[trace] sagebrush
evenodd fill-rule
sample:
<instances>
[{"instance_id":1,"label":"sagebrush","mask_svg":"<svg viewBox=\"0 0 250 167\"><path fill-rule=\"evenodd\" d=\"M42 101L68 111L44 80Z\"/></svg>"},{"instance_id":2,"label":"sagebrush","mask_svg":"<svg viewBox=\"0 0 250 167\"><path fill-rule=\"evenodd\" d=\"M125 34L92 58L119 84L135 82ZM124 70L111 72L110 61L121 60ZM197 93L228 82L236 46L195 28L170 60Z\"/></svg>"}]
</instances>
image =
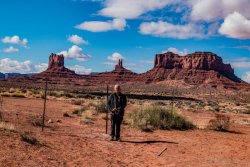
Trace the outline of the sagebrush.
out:
<instances>
[{"instance_id":1,"label":"sagebrush","mask_svg":"<svg viewBox=\"0 0 250 167\"><path fill-rule=\"evenodd\" d=\"M186 119L186 118L174 111L172 112L168 109L161 106L158 106L154 105L143 109L134 111L129 114L128 117L128 122L131 126L139 129L145 131L150 131L158 129L167 130L171 129L184 130L191 129L195 128L195 125L190 121Z\"/></svg>"}]
</instances>

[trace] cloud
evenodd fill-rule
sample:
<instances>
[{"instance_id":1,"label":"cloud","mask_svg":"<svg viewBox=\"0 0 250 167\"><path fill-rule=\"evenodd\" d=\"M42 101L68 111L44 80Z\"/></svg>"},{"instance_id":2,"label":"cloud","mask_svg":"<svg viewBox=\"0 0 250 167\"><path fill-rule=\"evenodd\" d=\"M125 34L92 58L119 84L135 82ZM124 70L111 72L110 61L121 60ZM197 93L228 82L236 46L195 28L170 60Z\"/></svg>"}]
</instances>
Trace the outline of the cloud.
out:
<instances>
[{"instance_id":1,"label":"cloud","mask_svg":"<svg viewBox=\"0 0 250 167\"><path fill-rule=\"evenodd\" d=\"M28 40L26 38L22 39L20 39L20 37L16 35L11 37L9 36L7 36L2 39L2 42L5 43L15 44L20 45L26 47L27 47Z\"/></svg>"},{"instance_id":2,"label":"cloud","mask_svg":"<svg viewBox=\"0 0 250 167\"><path fill-rule=\"evenodd\" d=\"M148 64L152 64L155 63L151 60L140 60L139 63L144 65Z\"/></svg>"},{"instance_id":3,"label":"cloud","mask_svg":"<svg viewBox=\"0 0 250 167\"><path fill-rule=\"evenodd\" d=\"M161 9L170 4L175 2L177 1L171 0L105 0L104 3L105 8L99 11L99 14L103 16L117 18L132 19L137 18L143 14L147 12L152 11L159 9Z\"/></svg>"},{"instance_id":4,"label":"cloud","mask_svg":"<svg viewBox=\"0 0 250 167\"><path fill-rule=\"evenodd\" d=\"M82 50L84 50L76 45L73 45L72 47L67 50L69 51L62 51L59 53L57 54L63 54L65 58L70 59L77 59L79 61L84 61L92 56L83 53Z\"/></svg>"},{"instance_id":5,"label":"cloud","mask_svg":"<svg viewBox=\"0 0 250 167\"><path fill-rule=\"evenodd\" d=\"M114 61L118 61L120 59L126 59L119 53L116 52L114 53L110 56L107 57L108 60Z\"/></svg>"},{"instance_id":6,"label":"cloud","mask_svg":"<svg viewBox=\"0 0 250 167\"><path fill-rule=\"evenodd\" d=\"M166 51L162 51L162 53L171 52L177 54L181 56L184 56L188 54L188 50L186 49L185 49L182 51L179 50L173 47L168 48Z\"/></svg>"},{"instance_id":7,"label":"cloud","mask_svg":"<svg viewBox=\"0 0 250 167\"><path fill-rule=\"evenodd\" d=\"M46 70L48 66L48 64L42 63L44 64L36 65L35 65L29 60L21 62L17 61L18 60L13 60L9 58L5 58L0 60L0 72L5 73L20 73L24 74L40 72Z\"/></svg>"},{"instance_id":8,"label":"cloud","mask_svg":"<svg viewBox=\"0 0 250 167\"><path fill-rule=\"evenodd\" d=\"M12 46L9 47L4 49L3 48L3 52L9 53L18 52L20 50L16 48L15 48Z\"/></svg>"},{"instance_id":9,"label":"cloud","mask_svg":"<svg viewBox=\"0 0 250 167\"><path fill-rule=\"evenodd\" d=\"M68 66L68 68L74 71L78 74L85 75L90 74L92 71L92 69L88 69L82 66L76 65L74 66Z\"/></svg>"},{"instance_id":10,"label":"cloud","mask_svg":"<svg viewBox=\"0 0 250 167\"><path fill-rule=\"evenodd\" d=\"M246 68L244 69L250 69L250 60L246 61L248 60L243 61L245 60L241 61L237 61L232 63L232 66L235 68L244 68L242 69Z\"/></svg>"},{"instance_id":11,"label":"cloud","mask_svg":"<svg viewBox=\"0 0 250 167\"><path fill-rule=\"evenodd\" d=\"M179 25L175 25L167 22L160 21L156 22L142 22L139 28L140 33L144 35L150 35L158 37L175 38L181 39L194 38L203 38L204 36L204 34L202 32L203 27L200 27L193 24Z\"/></svg>"},{"instance_id":12,"label":"cloud","mask_svg":"<svg viewBox=\"0 0 250 167\"><path fill-rule=\"evenodd\" d=\"M88 41L85 40L81 37L77 35L72 35L68 37L68 41L72 42L72 43L77 45L82 44L88 44Z\"/></svg>"},{"instance_id":13,"label":"cloud","mask_svg":"<svg viewBox=\"0 0 250 167\"><path fill-rule=\"evenodd\" d=\"M224 18L231 13L236 12L234 11L240 12L247 17L250 17L250 13L249 11L250 5L250 1L248 0L189 0L189 2L191 6L191 12L190 16L193 21L198 21L200 20L210 22L222 19Z\"/></svg>"},{"instance_id":14,"label":"cloud","mask_svg":"<svg viewBox=\"0 0 250 167\"><path fill-rule=\"evenodd\" d=\"M22 62L16 61L18 60L14 60L7 58L0 60L0 72L5 73L19 73L24 74L35 73L39 73L46 70L48 68L48 64L44 63L36 65L35 65L30 61L29 60ZM72 66L69 66L68 68L75 71L78 74L90 74L92 70L90 69L88 69L82 66L76 65Z\"/></svg>"},{"instance_id":15,"label":"cloud","mask_svg":"<svg viewBox=\"0 0 250 167\"><path fill-rule=\"evenodd\" d=\"M247 82L250 83L250 71L246 72L242 77L242 81L243 80Z\"/></svg>"},{"instance_id":16,"label":"cloud","mask_svg":"<svg viewBox=\"0 0 250 167\"><path fill-rule=\"evenodd\" d=\"M126 25L126 20L122 19L112 19L114 20L105 21L87 21L80 24L74 27L81 30L85 30L93 32L104 32L114 30L123 31L125 29Z\"/></svg>"},{"instance_id":17,"label":"cloud","mask_svg":"<svg viewBox=\"0 0 250 167\"><path fill-rule=\"evenodd\" d=\"M109 67L114 67L116 64L116 62L105 62L101 63Z\"/></svg>"},{"instance_id":18,"label":"cloud","mask_svg":"<svg viewBox=\"0 0 250 167\"><path fill-rule=\"evenodd\" d=\"M219 33L226 36L231 38L244 39L249 39L250 37L250 20L246 19L246 17L245 17L239 13L238 12L234 12L234 13L227 16L219 29Z\"/></svg>"}]
</instances>

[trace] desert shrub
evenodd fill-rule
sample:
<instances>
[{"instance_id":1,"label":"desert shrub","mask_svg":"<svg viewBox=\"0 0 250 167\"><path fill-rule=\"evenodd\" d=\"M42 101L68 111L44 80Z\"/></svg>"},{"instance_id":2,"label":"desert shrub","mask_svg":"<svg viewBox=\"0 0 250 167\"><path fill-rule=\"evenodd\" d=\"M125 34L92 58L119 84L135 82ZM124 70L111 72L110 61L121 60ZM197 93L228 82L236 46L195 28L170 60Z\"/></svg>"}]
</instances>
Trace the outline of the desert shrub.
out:
<instances>
[{"instance_id":1,"label":"desert shrub","mask_svg":"<svg viewBox=\"0 0 250 167\"><path fill-rule=\"evenodd\" d=\"M136 110L132 112L128 115L128 122L131 126L139 129L145 131L150 131L158 129L166 130L171 129L186 130L195 128L195 126L189 121L184 117L175 112L171 113L171 111L166 109L166 108L154 105L148 107L141 110Z\"/></svg>"},{"instance_id":2,"label":"desert shrub","mask_svg":"<svg viewBox=\"0 0 250 167\"><path fill-rule=\"evenodd\" d=\"M21 134L21 141L23 141L30 144L35 145L40 145L38 146L42 145L37 139L29 134Z\"/></svg>"},{"instance_id":3,"label":"desert shrub","mask_svg":"<svg viewBox=\"0 0 250 167\"><path fill-rule=\"evenodd\" d=\"M229 131L230 125L230 117L222 114L216 114L215 119L210 120L209 123L208 128L213 130L220 131Z\"/></svg>"},{"instance_id":4,"label":"desert shrub","mask_svg":"<svg viewBox=\"0 0 250 167\"><path fill-rule=\"evenodd\" d=\"M128 103L131 104L135 104L135 101L133 100L129 100Z\"/></svg>"},{"instance_id":5,"label":"desert shrub","mask_svg":"<svg viewBox=\"0 0 250 167\"><path fill-rule=\"evenodd\" d=\"M16 92L15 88L10 88L9 91L9 93L13 93Z\"/></svg>"},{"instance_id":6,"label":"desert shrub","mask_svg":"<svg viewBox=\"0 0 250 167\"><path fill-rule=\"evenodd\" d=\"M23 88L22 88L19 90L23 93L27 93L27 90Z\"/></svg>"},{"instance_id":7,"label":"desert shrub","mask_svg":"<svg viewBox=\"0 0 250 167\"><path fill-rule=\"evenodd\" d=\"M92 102L91 101L88 105L88 107L97 107L95 106L97 105Z\"/></svg>"},{"instance_id":8,"label":"desert shrub","mask_svg":"<svg viewBox=\"0 0 250 167\"><path fill-rule=\"evenodd\" d=\"M77 94L77 97L80 98L90 99L94 99L95 96L88 94Z\"/></svg>"},{"instance_id":9,"label":"desert shrub","mask_svg":"<svg viewBox=\"0 0 250 167\"><path fill-rule=\"evenodd\" d=\"M28 118L28 122L32 125L36 127L41 127L43 124L43 120L42 116L37 116L39 115L35 116L31 116ZM46 115L44 121L47 122L48 122L49 119Z\"/></svg>"},{"instance_id":10,"label":"desert shrub","mask_svg":"<svg viewBox=\"0 0 250 167\"><path fill-rule=\"evenodd\" d=\"M2 112L3 108L3 98L0 94L0 121L3 120L3 116Z\"/></svg>"},{"instance_id":11,"label":"desert shrub","mask_svg":"<svg viewBox=\"0 0 250 167\"><path fill-rule=\"evenodd\" d=\"M156 102L152 105L160 106L164 106L165 104L165 103L161 101L158 101Z\"/></svg>"},{"instance_id":12,"label":"desert shrub","mask_svg":"<svg viewBox=\"0 0 250 167\"><path fill-rule=\"evenodd\" d=\"M64 93L64 96L68 98L73 98L74 97L73 94L69 93Z\"/></svg>"},{"instance_id":13,"label":"desert shrub","mask_svg":"<svg viewBox=\"0 0 250 167\"><path fill-rule=\"evenodd\" d=\"M71 103L75 105L81 105L85 102L84 101L80 99L75 99L77 100L72 100Z\"/></svg>"},{"instance_id":14,"label":"desert shrub","mask_svg":"<svg viewBox=\"0 0 250 167\"><path fill-rule=\"evenodd\" d=\"M13 124L1 121L0 124L0 130L13 131L15 131L15 128Z\"/></svg>"},{"instance_id":15,"label":"desert shrub","mask_svg":"<svg viewBox=\"0 0 250 167\"><path fill-rule=\"evenodd\" d=\"M95 106L95 108L98 113L106 113L108 108L107 109L107 105L106 101L103 100L103 101L98 102Z\"/></svg>"},{"instance_id":16,"label":"desert shrub","mask_svg":"<svg viewBox=\"0 0 250 167\"><path fill-rule=\"evenodd\" d=\"M64 115L62 116L66 117L70 117L70 115L66 112L62 114Z\"/></svg>"},{"instance_id":17,"label":"desert shrub","mask_svg":"<svg viewBox=\"0 0 250 167\"><path fill-rule=\"evenodd\" d=\"M250 114L250 107L247 107L247 110L242 113L246 114Z\"/></svg>"},{"instance_id":18,"label":"desert shrub","mask_svg":"<svg viewBox=\"0 0 250 167\"><path fill-rule=\"evenodd\" d=\"M14 93L11 95L12 97L25 98L26 96L22 93L14 92L16 93Z\"/></svg>"},{"instance_id":19,"label":"desert shrub","mask_svg":"<svg viewBox=\"0 0 250 167\"><path fill-rule=\"evenodd\" d=\"M77 114L78 116L82 115L83 112L87 110L87 107L85 106L80 107L82 108L76 109L71 113L73 114Z\"/></svg>"}]
</instances>

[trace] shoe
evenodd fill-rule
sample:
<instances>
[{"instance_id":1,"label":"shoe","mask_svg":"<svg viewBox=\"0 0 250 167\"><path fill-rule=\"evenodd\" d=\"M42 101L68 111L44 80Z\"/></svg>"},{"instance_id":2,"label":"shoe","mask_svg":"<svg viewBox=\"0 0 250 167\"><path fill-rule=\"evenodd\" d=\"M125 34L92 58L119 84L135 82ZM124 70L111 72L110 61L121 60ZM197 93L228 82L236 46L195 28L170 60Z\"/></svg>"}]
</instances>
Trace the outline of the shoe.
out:
<instances>
[{"instance_id":1,"label":"shoe","mask_svg":"<svg viewBox=\"0 0 250 167\"><path fill-rule=\"evenodd\" d=\"M109 140L111 141L115 141L114 137L113 137Z\"/></svg>"}]
</instances>

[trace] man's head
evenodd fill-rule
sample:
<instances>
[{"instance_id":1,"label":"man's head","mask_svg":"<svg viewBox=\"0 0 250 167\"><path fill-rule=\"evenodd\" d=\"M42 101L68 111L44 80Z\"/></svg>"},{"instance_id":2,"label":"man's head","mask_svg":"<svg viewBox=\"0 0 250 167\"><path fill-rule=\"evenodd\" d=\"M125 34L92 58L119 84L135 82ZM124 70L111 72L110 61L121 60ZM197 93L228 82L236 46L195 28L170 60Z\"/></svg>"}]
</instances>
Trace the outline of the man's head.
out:
<instances>
[{"instance_id":1,"label":"man's head","mask_svg":"<svg viewBox=\"0 0 250 167\"><path fill-rule=\"evenodd\" d=\"M121 92L121 88L119 84L116 84L114 87L114 91L116 94L120 94Z\"/></svg>"}]
</instances>

